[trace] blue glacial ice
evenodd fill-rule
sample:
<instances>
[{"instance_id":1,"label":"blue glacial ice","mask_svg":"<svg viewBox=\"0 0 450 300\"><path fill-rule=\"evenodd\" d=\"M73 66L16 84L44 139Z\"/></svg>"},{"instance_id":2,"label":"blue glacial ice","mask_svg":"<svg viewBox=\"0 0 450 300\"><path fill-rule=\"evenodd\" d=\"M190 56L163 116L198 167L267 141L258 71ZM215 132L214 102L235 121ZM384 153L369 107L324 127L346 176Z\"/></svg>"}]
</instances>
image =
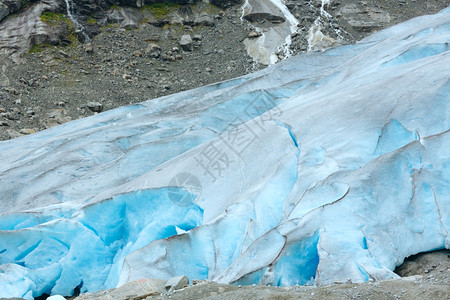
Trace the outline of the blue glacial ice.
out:
<instances>
[{"instance_id":1,"label":"blue glacial ice","mask_svg":"<svg viewBox=\"0 0 450 300\"><path fill-rule=\"evenodd\" d=\"M450 8L438 14L417 18L377 33L358 43L290 58L259 72L232 80L110 111L0 144L0 297L20 297L31 299L44 293L71 295L76 287L83 292L115 287L139 278L166 278L184 274L193 279L209 279L224 283L285 285L304 284L322 285L350 279L355 282L396 278L392 270L411 254L450 247L450 68Z\"/></svg>"}]
</instances>

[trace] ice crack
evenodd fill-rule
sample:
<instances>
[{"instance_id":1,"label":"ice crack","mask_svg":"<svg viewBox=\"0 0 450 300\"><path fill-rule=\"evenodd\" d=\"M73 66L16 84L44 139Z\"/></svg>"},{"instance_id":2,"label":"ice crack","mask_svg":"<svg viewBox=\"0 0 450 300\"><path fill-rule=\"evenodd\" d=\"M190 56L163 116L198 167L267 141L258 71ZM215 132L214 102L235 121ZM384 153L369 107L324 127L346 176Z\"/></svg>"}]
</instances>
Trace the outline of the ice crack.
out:
<instances>
[{"instance_id":1,"label":"ice crack","mask_svg":"<svg viewBox=\"0 0 450 300\"><path fill-rule=\"evenodd\" d=\"M292 140L294 145L298 150L298 155L296 156L299 156L300 152L300 147L297 139L293 131L292 132L292 127L289 125L280 121L281 120L274 120L276 124L287 129L290 136Z\"/></svg>"},{"instance_id":2,"label":"ice crack","mask_svg":"<svg viewBox=\"0 0 450 300\"><path fill-rule=\"evenodd\" d=\"M448 232L445 226L445 223L443 222L442 215L439 203L438 204L437 198L435 192L435 190L430 186L431 189L433 193L433 198L438 212L439 218L440 223L444 231L445 241L446 246L444 247L449 248L448 233Z\"/></svg>"}]
</instances>

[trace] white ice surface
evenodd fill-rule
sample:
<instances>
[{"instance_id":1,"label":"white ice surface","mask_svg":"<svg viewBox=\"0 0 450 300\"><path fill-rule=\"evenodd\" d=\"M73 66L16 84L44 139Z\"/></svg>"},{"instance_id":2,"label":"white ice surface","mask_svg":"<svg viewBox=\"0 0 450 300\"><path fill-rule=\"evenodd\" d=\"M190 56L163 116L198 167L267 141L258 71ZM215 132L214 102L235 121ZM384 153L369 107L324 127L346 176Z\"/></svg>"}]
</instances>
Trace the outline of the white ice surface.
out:
<instances>
[{"instance_id":1,"label":"white ice surface","mask_svg":"<svg viewBox=\"0 0 450 300\"><path fill-rule=\"evenodd\" d=\"M21 297L29 299L42 293L68 295L78 286L82 292L110 288L143 277L166 278L183 274L194 280L205 278L225 283L286 285L303 284L326 284L349 279L356 282L397 277L392 271L406 257L419 252L449 248L450 206L450 12L449 8L436 15L421 17L375 34L359 43L295 57L256 73L229 81L113 110L14 140L0 142L0 297Z\"/></svg>"}]
</instances>

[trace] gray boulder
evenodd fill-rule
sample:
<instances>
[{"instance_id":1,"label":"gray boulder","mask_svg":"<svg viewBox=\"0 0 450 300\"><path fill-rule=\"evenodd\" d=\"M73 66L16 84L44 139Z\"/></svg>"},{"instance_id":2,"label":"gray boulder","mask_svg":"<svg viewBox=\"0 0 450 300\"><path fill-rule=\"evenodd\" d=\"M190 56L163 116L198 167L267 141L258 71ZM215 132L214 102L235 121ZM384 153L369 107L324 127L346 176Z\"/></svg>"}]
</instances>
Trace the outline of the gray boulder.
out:
<instances>
[{"instance_id":1,"label":"gray boulder","mask_svg":"<svg viewBox=\"0 0 450 300\"><path fill-rule=\"evenodd\" d=\"M61 44L61 42L68 34L68 27L67 23L63 22L62 23L52 26L48 28L48 36L45 42L52 45L57 45Z\"/></svg>"},{"instance_id":2,"label":"gray boulder","mask_svg":"<svg viewBox=\"0 0 450 300\"><path fill-rule=\"evenodd\" d=\"M149 56L153 58L159 58L161 54L161 50L160 46L154 43L150 43L147 47L145 51L144 52Z\"/></svg>"},{"instance_id":3,"label":"gray boulder","mask_svg":"<svg viewBox=\"0 0 450 300\"><path fill-rule=\"evenodd\" d=\"M180 43L181 48L185 51L192 51L193 49L193 43L192 39L190 35L183 35L181 38L179 43Z\"/></svg>"},{"instance_id":4,"label":"gray boulder","mask_svg":"<svg viewBox=\"0 0 450 300\"><path fill-rule=\"evenodd\" d=\"M103 107L101 103L97 102L91 102L87 103L87 107L92 111L95 112L101 112L103 109Z\"/></svg>"},{"instance_id":5,"label":"gray boulder","mask_svg":"<svg viewBox=\"0 0 450 300\"><path fill-rule=\"evenodd\" d=\"M201 41L203 38L204 37L200 34L196 34L193 36L193 40L196 41Z\"/></svg>"},{"instance_id":6,"label":"gray boulder","mask_svg":"<svg viewBox=\"0 0 450 300\"><path fill-rule=\"evenodd\" d=\"M168 280L165 285L166 290L178 290L187 287L189 284L189 279L185 276L175 276L177 277L173 277Z\"/></svg>"},{"instance_id":7,"label":"gray boulder","mask_svg":"<svg viewBox=\"0 0 450 300\"><path fill-rule=\"evenodd\" d=\"M214 26L215 25L213 16L205 12L202 12L195 18L194 25L210 26Z\"/></svg>"},{"instance_id":8,"label":"gray boulder","mask_svg":"<svg viewBox=\"0 0 450 300\"><path fill-rule=\"evenodd\" d=\"M110 23L120 23L125 19L124 17L119 10L115 9L112 9L107 12L107 22Z\"/></svg>"},{"instance_id":9,"label":"gray boulder","mask_svg":"<svg viewBox=\"0 0 450 300\"><path fill-rule=\"evenodd\" d=\"M349 25L358 30L364 32L371 32L378 29L385 27L389 23L391 19L389 13L379 8L373 7L361 7L355 4L346 4L340 11L340 13L343 17L347 21Z\"/></svg>"},{"instance_id":10,"label":"gray boulder","mask_svg":"<svg viewBox=\"0 0 450 300\"><path fill-rule=\"evenodd\" d=\"M143 20L143 16L141 12L137 9L129 7L123 7L120 9L120 13L123 17L124 18L120 25L121 28L130 29L136 29L139 27L139 23Z\"/></svg>"},{"instance_id":11,"label":"gray boulder","mask_svg":"<svg viewBox=\"0 0 450 300\"><path fill-rule=\"evenodd\" d=\"M278 7L275 6L271 1L267 0L248 0L248 4L244 11L244 18L251 22L258 22L262 21L267 20L274 23L281 23L285 21L284 15L283 14Z\"/></svg>"},{"instance_id":12,"label":"gray boulder","mask_svg":"<svg viewBox=\"0 0 450 300\"><path fill-rule=\"evenodd\" d=\"M191 6L182 6L177 10L177 14L183 18L183 19L186 23L191 22L194 18L194 13Z\"/></svg>"}]
</instances>

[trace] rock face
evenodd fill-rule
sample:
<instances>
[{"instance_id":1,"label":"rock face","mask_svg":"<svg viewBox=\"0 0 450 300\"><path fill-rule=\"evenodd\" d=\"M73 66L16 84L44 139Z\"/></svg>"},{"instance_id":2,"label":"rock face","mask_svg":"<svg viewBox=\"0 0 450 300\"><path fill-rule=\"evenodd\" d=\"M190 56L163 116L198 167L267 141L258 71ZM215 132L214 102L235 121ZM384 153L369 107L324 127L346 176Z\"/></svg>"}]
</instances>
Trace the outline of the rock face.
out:
<instances>
[{"instance_id":1,"label":"rock face","mask_svg":"<svg viewBox=\"0 0 450 300\"><path fill-rule=\"evenodd\" d=\"M270 0L248 0L243 7L243 17L253 25L256 31L243 41L247 48L249 55L253 57L256 62L266 65L272 64L278 61L281 56L286 55L287 47L290 42L290 37L297 29L298 22L283 3Z\"/></svg>"},{"instance_id":2,"label":"rock face","mask_svg":"<svg viewBox=\"0 0 450 300\"><path fill-rule=\"evenodd\" d=\"M6 20L0 24L0 57L10 57L15 62L19 62L21 54L29 49L32 45L41 43L47 40L49 36L49 25L41 20L41 14L45 11L55 11L62 8L61 2L57 0L46 0L35 4L23 13L15 17Z\"/></svg>"},{"instance_id":3,"label":"rock face","mask_svg":"<svg viewBox=\"0 0 450 300\"><path fill-rule=\"evenodd\" d=\"M199 0L119 0L120 5L134 7L141 7L145 5L149 5L157 3L169 3L181 5L192 4Z\"/></svg>"},{"instance_id":4,"label":"rock face","mask_svg":"<svg viewBox=\"0 0 450 300\"><path fill-rule=\"evenodd\" d=\"M337 14L343 16L346 20L350 26L357 30L364 32L371 32L378 29L383 28L388 24L391 18L388 12L382 9L375 7L361 7L354 3L350 3L345 5L339 10Z\"/></svg>"},{"instance_id":5,"label":"rock face","mask_svg":"<svg viewBox=\"0 0 450 300\"><path fill-rule=\"evenodd\" d=\"M10 14L18 12L23 6L24 2L23 0L2 0L0 3L0 22L7 16Z\"/></svg>"},{"instance_id":6,"label":"rock face","mask_svg":"<svg viewBox=\"0 0 450 300\"><path fill-rule=\"evenodd\" d=\"M60 21L51 23L42 21L41 15L44 11L55 12L66 12L66 4L64 0L42 0L31 6L17 16L5 19L9 14L17 12L22 8L22 0L0 1L0 57L10 58L15 62L21 62L20 56L34 45L45 43L51 45L69 45L72 41L67 38L69 32L68 27L69 21L65 22ZM151 24L162 27L163 25L170 24L198 26L215 26L214 17L204 11L194 11L188 6L175 10L163 17L156 17L148 11L141 11L132 7L123 7L110 10L106 13L99 13L100 10L108 8L111 3L107 0L97 0L93 1L83 0L71 5L72 15L77 17L85 32L78 33L78 38L82 41L86 41L94 34L99 33L97 28L100 24L111 23L119 23L121 28L130 29L137 29L145 16ZM174 0L172 1L148 1L144 3L150 4L168 2L180 5L194 4L194 0ZM94 18L96 24L88 24L86 19L99 16L99 22ZM134 2L125 1L122 3L132 6ZM72 24L72 31L81 29Z\"/></svg>"},{"instance_id":7,"label":"rock face","mask_svg":"<svg viewBox=\"0 0 450 300\"><path fill-rule=\"evenodd\" d=\"M396 268L395 272L401 276L404 277L418 276L421 277L426 274L433 273L443 273L447 272L447 277L450 277L450 273L447 271L450 271L450 250L443 250L439 251L414 255L406 259L403 264ZM447 278L447 284L450 284L450 278Z\"/></svg>"},{"instance_id":8,"label":"rock face","mask_svg":"<svg viewBox=\"0 0 450 300\"><path fill-rule=\"evenodd\" d=\"M217 6L224 8L226 8L235 5L240 4L244 2L243 0L210 0L210 3Z\"/></svg>"},{"instance_id":9,"label":"rock face","mask_svg":"<svg viewBox=\"0 0 450 300\"><path fill-rule=\"evenodd\" d=\"M247 5L245 6L243 16L245 19L251 22L260 22L266 20L275 23L280 23L286 21L285 17L278 7L274 5L271 1L259 0L249 0Z\"/></svg>"},{"instance_id":10,"label":"rock face","mask_svg":"<svg viewBox=\"0 0 450 300\"><path fill-rule=\"evenodd\" d=\"M120 26L123 28L128 29L136 29L139 27L139 23L141 22L144 17L142 13L138 10L130 7L123 7L120 9L120 13L121 19L120 17L121 22Z\"/></svg>"},{"instance_id":11,"label":"rock face","mask_svg":"<svg viewBox=\"0 0 450 300\"><path fill-rule=\"evenodd\" d=\"M448 6L449 2L445 0L418 1L412 0L393 1L383 0L368 0L364 1L350 0L321 0L307 1L285 0L286 5L299 22L299 27L296 35L292 37L293 42L291 48L292 52L322 50L336 44L344 44L353 43L363 38L376 31L423 14L429 14L440 10Z\"/></svg>"},{"instance_id":12,"label":"rock face","mask_svg":"<svg viewBox=\"0 0 450 300\"><path fill-rule=\"evenodd\" d=\"M9 16L9 8L2 2L0 2L0 21L2 21L8 14Z\"/></svg>"},{"instance_id":13,"label":"rock face","mask_svg":"<svg viewBox=\"0 0 450 300\"><path fill-rule=\"evenodd\" d=\"M71 11L74 16L93 16L95 13L106 10L110 6L116 3L116 1L108 0L69 0L70 8L71 6ZM60 11L61 12L66 13L66 7L65 0L61 0L64 5L64 10ZM36 0L39 1L44 1L42 0Z\"/></svg>"}]
</instances>

